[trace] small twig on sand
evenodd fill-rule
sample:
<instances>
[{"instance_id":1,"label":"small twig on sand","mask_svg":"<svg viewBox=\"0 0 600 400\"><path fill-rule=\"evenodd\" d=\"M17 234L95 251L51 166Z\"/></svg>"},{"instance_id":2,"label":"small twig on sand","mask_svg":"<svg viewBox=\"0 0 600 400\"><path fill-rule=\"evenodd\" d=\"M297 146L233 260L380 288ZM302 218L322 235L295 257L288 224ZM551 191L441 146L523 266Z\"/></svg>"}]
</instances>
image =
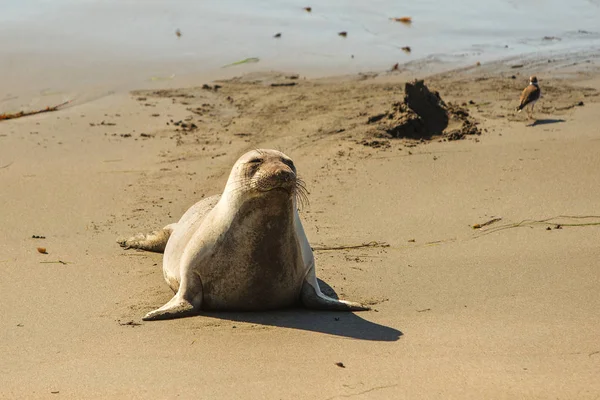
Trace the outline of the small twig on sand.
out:
<instances>
[{"instance_id":1,"label":"small twig on sand","mask_svg":"<svg viewBox=\"0 0 600 400\"><path fill-rule=\"evenodd\" d=\"M130 321L123 323L119 320L118 319L118 324L122 326L140 326L143 324L139 323L133 321Z\"/></svg>"},{"instance_id":2,"label":"small twig on sand","mask_svg":"<svg viewBox=\"0 0 600 400\"><path fill-rule=\"evenodd\" d=\"M434 241L424 243L424 245L428 246L433 245L441 244L445 243L452 242L456 241L456 238L449 238L451 239L446 239Z\"/></svg>"},{"instance_id":3,"label":"small twig on sand","mask_svg":"<svg viewBox=\"0 0 600 400\"><path fill-rule=\"evenodd\" d=\"M68 264L72 264L72 262L67 262L60 260L56 260L58 261L43 261L39 263L53 263L66 265Z\"/></svg>"},{"instance_id":4,"label":"small twig on sand","mask_svg":"<svg viewBox=\"0 0 600 400\"><path fill-rule=\"evenodd\" d=\"M23 117L42 113L56 111L61 107L71 102L71 100L64 102L55 106L50 107L46 107L45 109L36 110L32 111L22 111L15 113L4 113L0 114L0 121L5 120L14 119Z\"/></svg>"},{"instance_id":5,"label":"small twig on sand","mask_svg":"<svg viewBox=\"0 0 600 400\"><path fill-rule=\"evenodd\" d=\"M358 245L353 245L331 246L317 246L312 248L313 251L340 250L349 249L354 249L370 247L390 247L390 245L384 242L370 241L372 242L365 243Z\"/></svg>"},{"instance_id":6,"label":"small twig on sand","mask_svg":"<svg viewBox=\"0 0 600 400\"><path fill-rule=\"evenodd\" d=\"M3 169L8 167L14 163L14 162L15 161L11 162L3 166L0 166L0 169Z\"/></svg>"},{"instance_id":7,"label":"small twig on sand","mask_svg":"<svg viewBox=\"0 0 600 400\"><path fill-rule=\"evenodd\" d=\"M554 221L558 219L573 219L577 220L586 219L596 219L600 220L600 216L596 216L592 215L588 216L568 216L560 215L557 216L539 220L524 220L520 222L498 226L490 229L481 231L482 233L475 236L476 238L484 235L511 228L526 227L532 227L535 225L542 225L553 226L557 228L569 226L600 226L600 221L593 222L571 223Z\"/></svg>"},{"instance_id":8,"label":"small twig on sand","mask_svg":"<svg viewBox=\"0 0 600 400\"><path fill-rule=\"evenodd\" d=\"M494 218L485 222L480 224L476 224L471 227L474 229L479 229L485 226L487 226L499 221L503 219L499 217L498 218Z\"/></svg>"}]
</instances>

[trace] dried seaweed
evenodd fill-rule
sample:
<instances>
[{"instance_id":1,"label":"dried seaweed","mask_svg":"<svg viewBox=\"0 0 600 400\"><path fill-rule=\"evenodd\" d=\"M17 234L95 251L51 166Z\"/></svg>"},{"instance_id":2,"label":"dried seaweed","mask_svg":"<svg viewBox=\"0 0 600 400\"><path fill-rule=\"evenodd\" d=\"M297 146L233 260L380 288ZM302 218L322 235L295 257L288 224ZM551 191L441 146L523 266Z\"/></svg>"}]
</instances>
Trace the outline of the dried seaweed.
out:
<instances>
[{"instance_id":1,"label":"dried seaweed","mask_svg":"<svg viewBox=\"0 0 600 400\"><path fill-rule=\"evenodd\" d=\"M64 102L55 106L50 107L46 107L45 109L36 110L32 111L20 111L16 113L4 113L0 114L0 121L19 118L33 115L47 112L51 112L56 111L61 107L71 102L71 100Z\"/></svg>"}]
</instances>

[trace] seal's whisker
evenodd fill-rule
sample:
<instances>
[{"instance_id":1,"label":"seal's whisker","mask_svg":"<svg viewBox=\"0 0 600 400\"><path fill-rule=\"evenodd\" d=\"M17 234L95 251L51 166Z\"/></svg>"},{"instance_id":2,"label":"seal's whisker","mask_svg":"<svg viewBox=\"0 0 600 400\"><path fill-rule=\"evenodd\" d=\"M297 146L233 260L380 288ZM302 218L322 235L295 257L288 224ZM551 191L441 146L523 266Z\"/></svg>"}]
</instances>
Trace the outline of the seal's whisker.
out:
<instances>
[{"instance_id":1,"label":"seal's whisker","mask_svg":"<svg viewBox=\"0 0 600 400\"><path fill-rule=\"evenodd\" d=\"M230 192L234 194L238 194L243 192L247 190L250 185L243 183L245 184L237 185L237 184L233 186L230 188Z\"/></svg>"},{"instance_id":2,"label":"seal's whisker","mask_svg":"<svg viewBox=\"0 0 600 400\"><path fill-rule=\"evenodd\" d=\"M299 193L298 193L296 197L297 205L298 210L302 210L305 208L307 200L305 199L307 198Z\"/></svg>"},{"instance_id":3,"label":"seal's whisker","mask_svg":"<svg viewBox=\"0 0 600 400\"><path fill-rule=\"evenodd\" d=\"M307 190L306 188L306 184L302 178L297 176L296 179L296 184L297 186L302 188L303 190Z\"/></svg>"},{"instance_id":4,"label":"seal's whisker","mask_svg":"<svg viewBox=\"0 0 600 400\"><path fill-rule=\"evenodd\" d=\"M251 178L246 176L243 176L238 179L234 180L231 181L231 184L237 187L241 185L243 185L250 181Z\"/></svg>"},{"instance_id":5,"label":"seal's whisker","mask_svg":"<svg viewBox=\"0 0 600 400\"><path fill-rule=\"evenodd\" d=\"M307 193L308 195L308 191L306 187L306 184L301 178L297 177L296 180L296 187L301 190Z\"/></svg>"},{"instance_id":6,"label":"seal's whisker","mask_svg":"<svg viewBox=\"0 0 600 400\"><path fill-rule=\"evenodd\" d=\"M231 181L230 183L233 189L238 190L240 190L248 186L251 180L251 176L245 175L247 176L242 176L238 179Z\"/></svg>"},{"instance_id":7,"label":"seal's whisker","mask_svg":"<svg viewBox=\"0 0 600 400\"><path fill-rule=\"evenodd\" d=\"M297 177L296 179L295 192L296 198L299 203L301 208L305 208L304 207L309 205L308 191L306 187L305 183L301 178Z\"/></svg>"}]
</instances>

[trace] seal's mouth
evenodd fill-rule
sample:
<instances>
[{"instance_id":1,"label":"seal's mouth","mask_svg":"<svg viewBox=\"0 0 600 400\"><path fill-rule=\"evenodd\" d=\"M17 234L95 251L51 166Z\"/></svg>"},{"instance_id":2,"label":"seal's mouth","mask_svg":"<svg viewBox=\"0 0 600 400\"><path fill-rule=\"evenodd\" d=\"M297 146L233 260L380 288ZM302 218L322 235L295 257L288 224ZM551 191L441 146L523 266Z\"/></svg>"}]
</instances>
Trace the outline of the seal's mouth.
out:
<instances>
[{"instance_id":1,"label":"seal's mouth","mask_svg":"<svg viewBox=\"0 0 600 400\"><path fill-rule=\"evenodd\" d=\"M259 182L254 186L259 193L281 193L291 197L295 197L297 201L302 207L308 204L308 192L302 180L294 176L293 179L282 181L277 180L276 182L271 181L269 185L265 181Z\"/></svg>"},{"instance_id":2,"label":"seal's mouth","mask_svg":"<svg viewBox=\"0 0 600 400\"><path fill-rule=\"evenodd\" d=\"M289 188L280 186L279 187L275 187L268 189L261 190L264 192L284 192L288 194L293 194L293 188Z\"/></svg>"},{"instance_id":3,"label":"seal's mouth","mask_svg":"<svg viewBox=\"0 0 600 400\"><path fill-rule=\"evenodd\" d=\"M287 171L277 171L274 173L266 173L255 177L256 187L259 191L270 191L279 189L287 191L290 193L294 191L296 186L296 178L295 174L291 171Z\"/></svg>"}]
</instances>

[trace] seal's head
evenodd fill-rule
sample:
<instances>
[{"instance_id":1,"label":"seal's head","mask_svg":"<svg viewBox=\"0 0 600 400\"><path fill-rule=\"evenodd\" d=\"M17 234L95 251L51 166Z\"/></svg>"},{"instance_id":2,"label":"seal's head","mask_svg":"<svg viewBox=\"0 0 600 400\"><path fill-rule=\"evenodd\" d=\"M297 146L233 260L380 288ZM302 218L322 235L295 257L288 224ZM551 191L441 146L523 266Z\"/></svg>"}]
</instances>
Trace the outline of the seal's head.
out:
<instances>
[{"instance_id":1,"label":"seal's head","mask_svg":"<svg viewBox=\"0 0 600 400\"><path fill-rule=\"evenodd\" d=\"M266 149L258 149L247 152L238 159L232 170L227 183L227 187L228 191L236 193L244 192L245 197L263 196L278 192L282 193L286 193L288 197L294 199L298 198L303 203L306 199L306 190L302 181L297 175L296 168L291 158L283 153L276 150Z\"/></svg>"}]
</instances>

